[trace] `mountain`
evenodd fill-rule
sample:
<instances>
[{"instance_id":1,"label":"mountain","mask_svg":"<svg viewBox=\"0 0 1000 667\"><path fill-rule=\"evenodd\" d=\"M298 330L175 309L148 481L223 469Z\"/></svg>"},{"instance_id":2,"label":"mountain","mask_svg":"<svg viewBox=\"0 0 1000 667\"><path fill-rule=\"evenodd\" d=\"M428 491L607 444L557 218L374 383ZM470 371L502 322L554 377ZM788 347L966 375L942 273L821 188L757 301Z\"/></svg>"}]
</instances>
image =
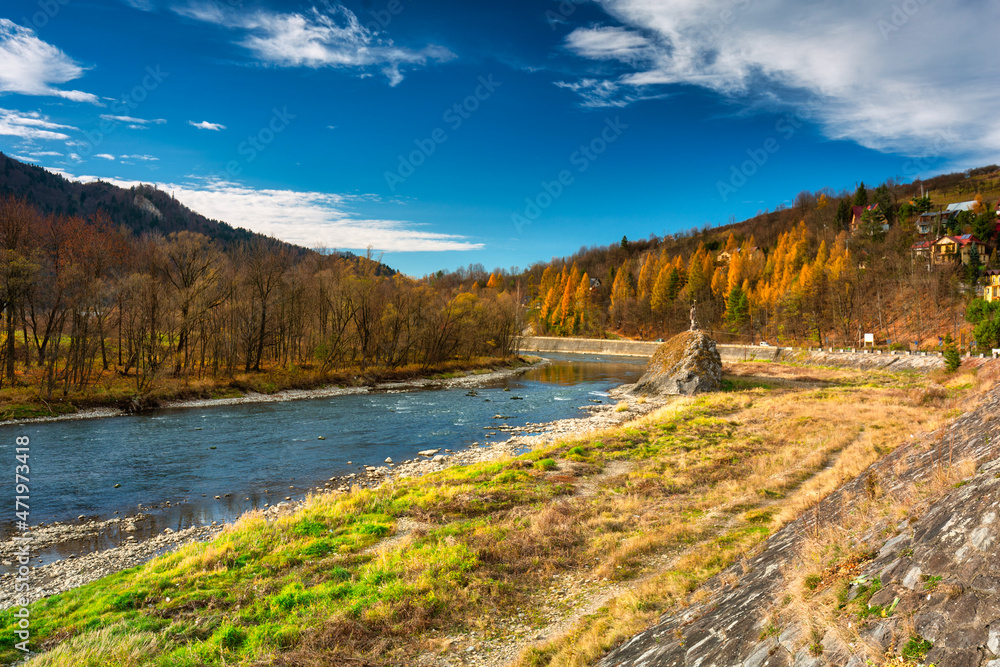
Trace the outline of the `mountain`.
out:
<instances>
[{"instance_id":1,"label":"mountain","mask_svg":"<svg viewBox=\"0 0 1000 667\"><path fill-rule=\"evenodd\" d=\"M141 185L126 189L101 180L89 183L73 181L35 165L23 163L0 152L0 196L13 195L23 198L44 213L89 217L101 210L105 211L115 223L125 226L138 236L147 233L167 235L174 232L189 231L200 233L215 240L225 247L259 238L266 238L288 248L298 257L314 251L303 247L276 240L240 227L235 227L225 222L208 218L190 209L167 193L151 185ZM394 275L398 271L380 262L375 272L380 275ZM341 256L359 261L363 259L350 252L339 252Z\"/></svg>"}]
</instances>

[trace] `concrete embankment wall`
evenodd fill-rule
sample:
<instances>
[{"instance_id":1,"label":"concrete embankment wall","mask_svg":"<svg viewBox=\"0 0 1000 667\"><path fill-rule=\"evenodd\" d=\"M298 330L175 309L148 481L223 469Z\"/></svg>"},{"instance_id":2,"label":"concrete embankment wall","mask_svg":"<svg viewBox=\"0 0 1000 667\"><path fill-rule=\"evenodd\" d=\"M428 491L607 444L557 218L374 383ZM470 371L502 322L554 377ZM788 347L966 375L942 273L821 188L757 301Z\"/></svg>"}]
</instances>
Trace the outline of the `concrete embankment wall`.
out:
<instances>
[{"instance_id":1,"label":"concrete embankment wall","mask_svg":"<svg viewBox=\"0 0 1000 667\"><path fill-rule=\"evenodd\" d=\"M823 366L837 366L866 369L920 370L924 371L943 368L944 362L941 356L934 354L927 355L900 353L878 353L874 351L867 353L837 352L781 347L764 347L721 344L717 346L724 364L748 361L764 361L794 363ZM659 346L658 342L548 337L523 337L521 343L521 352L551 352L622 356L651 357Z\"/></svg>"},{"instance_id":2,"label":"concrete embankment wall","mask_svg":"<svg viewBox=\"0 0 1000 667\"><path fill-rule=\"evenodd\" d=\"M522 352L551 352L623 356L651 357L660 344L656 342L592 339L581 338L541 337L523 337L520 348Z\"/></svg>"}]
</instances>

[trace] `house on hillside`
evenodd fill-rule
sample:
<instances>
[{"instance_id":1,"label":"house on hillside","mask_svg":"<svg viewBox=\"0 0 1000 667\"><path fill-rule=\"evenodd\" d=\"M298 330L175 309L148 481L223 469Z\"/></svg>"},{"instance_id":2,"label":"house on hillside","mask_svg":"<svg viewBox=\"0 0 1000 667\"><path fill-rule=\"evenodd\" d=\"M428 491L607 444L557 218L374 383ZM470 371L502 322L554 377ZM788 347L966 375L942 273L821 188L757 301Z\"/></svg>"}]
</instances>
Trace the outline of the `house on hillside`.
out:
<instances>
[{"instance_id":1,"label":"house on hillside","mask_svg":"<svg viewBox=\"0 0 1000 667\"><path fill-rule=\"evenodd\" d=\"M719 264L728 265L734 255L738 255L740 252L740 248L737 248L731 252L725 250L717 256L716 260ZM749 249L750 258L752 259L758 255L761 251L759 247L755 246Z\"/></svg>"},{"instance_id":2,"label":"house on hillside","mask_svg":"<svg viewBox=\"0 0 1000 667\"><path fill-rule=\"evenodd\" d=\"M976 247L981 258L985 257L986 247L984 243L971 234L959 236L944 236L938 239L933 243L932 250L933 261L935 265L943 265L956 262L966 265L970 264L972 247Z\"/></svg>"},{"instance_id":3,"label":"house on hillside","mask_svg":"<svg viewBox=\"0 0 1000 667\"><path fill-rule=\"evenodd\" d=\"M602 287L603 284L600 278L590 278L590 290L595 291Z\"/></svg>"},{"instance_id":4,"label":"house on hillside","mask_svg":"<svg viewBox=\"0 0 1000 667\"><path fill-rule=\"evenodd\" d=\"M990 269L985 272L985 276L987 283L984 287L983 294L983 299L989 302L996 300L1000 300L1000 270L994 269Z\"/></svg>"},{"instance_id":5,"label":"house on hillside","mask_svg":"<svg viewBox=\"0 0 1000 667\"><path fill-rule=\"evenodd\" d=\"M944 223L949 219L950 215L944 211L928 212L919 215L916 222L917 233L922 236L926 236L939 233Z\"/></svg>"},{"instance_id":6,"label":"house on hillside","mask_svg":"<svg viewBox=\"0 0 1000 667\"><path fill-rule=\"evenodd\" d=\"M932 251L933 243L931 240L925 240L914 243L911 247L911 256L914 261L921 260L926 261L930 259Z\"/></svg>"},{"instance_id":7,"label":"house on hillside","mask_svg":"<svg viewBox=\"0 0 1000 667\"><path fill-rule=\"evenodd\" d=\"M874 215L880 214L879 205L877 203L866 206L853 206L849 230L851 234L855 234L861 227L865 213L870 213ZM887 231L890 227L886 222L882 226L883 231Z\"/></svg>"},{"instance_id":8,"label":"house on hillside","mask_svg":"<svg viewBox=\"0 0 1000 667\"><path fill-rule=\"evenodd\" d=\"M974 199L969 201L950 204L946 207L946 212L949 216L954 216L963 211L972 211L977 202Z\"/></svg>"}]
</instances>

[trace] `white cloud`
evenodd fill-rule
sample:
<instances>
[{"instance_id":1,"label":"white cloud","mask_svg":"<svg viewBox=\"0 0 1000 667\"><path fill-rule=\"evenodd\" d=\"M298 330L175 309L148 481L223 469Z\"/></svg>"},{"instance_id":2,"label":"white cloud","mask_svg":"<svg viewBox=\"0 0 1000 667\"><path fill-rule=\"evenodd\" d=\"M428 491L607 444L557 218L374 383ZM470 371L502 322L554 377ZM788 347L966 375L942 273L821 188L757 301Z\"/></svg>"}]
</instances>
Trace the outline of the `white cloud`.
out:
<instances>
[{"instance_id":1,"label":"white cloud","mask_svg":"<svg viewBox=\"0 0 1000 667\"><path fill-rule=\"evenodd\" d=\"M126 123L133 129L145 129L147 126L165 124L167 119L144 119L127 116L121 116L109 114L102 114L100 118L108 121Z\"/></svg>"},{"instance_id":2,"label":"white cloud","mask_svg":"<svg viewBox=\"0 0 1000 667\"><path fill-rule=\"evenodd\" d=\"M192 121L188 121L189 125L199 129L205 130L218 131L225 130L226 126L221 124L204 121L198 122Z\"/></svg>"},{"instance_id":3,"label":"white cloud","mask_svg":"<svg viewBox=\"0 0 1000 667\"><path fill-rule=\"evenodd\" d=\"M914 12L894 11L895 5L858 0L835 3L809 3L793 0L596 0L619 25L578 28L567 37L566 47L579 56L604 62L628 63L627 71L598 82L578 81L585 103L615 105L648 91L673 84L693 84L751 103L774 101L807 110L831 138L852 140L871 148L915 155L941 155L994 161L1000 144L1000 88L996 84L993 31L975 28L995 24L1000 17L1000 2L912 2ZM608 96L600 84L615 88Z\"/></svg>"},{"instance_id":4,"label":"white cloud","mask_svg":"<svg viewBox=\"0 0 1000 667\"><path fill-rule=\"evenodd\" d=\"M30 155L37 158L40 157L53 156L62 157L63 155L62 153L55 151L39 151L35 152L31 152Z\"/></svg>"},{"instance_id":5,"label":"white cloud","mask_svg":"<svg viewBox=\"0 0 1000 667\"><path fill-rule=\"evenodd\" d=\"M22 112L14 110L0 109L0 135L14 136L24 139L53 140L69 140L70 136L58 130L76 130L76 128L52 122L45 116L37 112Z\"/></svg>"},{"instance_id":6,"label":"white cloud","mask_svg":"<svg viewBox=\"0 0 1000 667\"><path fill-rule=\"evenodd\" d=\"M355 14L341 5L329 6L327 11L321 11L315 7L304 13L282 13L259 10L254 12L241 11L215 2L193 1L189 5L174 10L186 17L223 26L244 33L238 43L252 53L263 63L281 67L327 67L360 69L365 76L371 68L379 69L393 87L403 80L402 66L424 65L431 61L447 61L456 56L444 47L430 45L417 50L398 46L367 26L363 26Z\"/></svg>"},{"instance_id":7,"label":"white cloud","mask_svg":"<svg viewBox=\"0 0 1000 667\"><path fill-rule=\"evenodd\" d=\"M155 184L163 191L172 193L182 203L205 216L306 247L321 247L356 250L364 250L369 246L384 252L429 252L481 250L485 245L474 242L463 236L427 231L423 225L406 221L359 219L346 210L348 202L356 198L334 194L288 190L256 190L239 184L217 180L198 179L178 184ZM72 180L97 181L97 176L74 176L63 170L49 169ZM104 177L103 181L127 188L139 183Z\"/></svg>"},{"instance_id":8,"label":"white cloud","mask_svg":"<svg viewBox=\"0 0 1000 667\"><path fill-rule=\"evenodd\" d=\"M157 161L160 159L154 156L146 155L122 155L119 159L126 160L153 161Z\"/></svg>"},{"instance_id":9,"label":"white cloud","mask_svg":"<svg viewBox=\"0 0 1000 667\"><path fill-rule=\"evenodd\" d=\"M566 44L569 49L582 56L594 59L612 59L624 62L636 62L645 61L654 55L651 45L645 38L634 32L618 27L601 26L592 28L574 30L566 39Z\"/></svg>"},{"instance_id":10,"label":"white cloud","mask_svg":"<svg viewBox=\"0 0 1000 667\"><path fill-rule=\"evenodd\" d=\"M94 157L96 158L100 158L113 161L116 160L116 156L109 154L95 154Z\"/></svg>"},{"instance_id":11,"label":"white cloud","mask_svg":"<svg viewBox=\"0 0 1000 667\"><path fill-rule=\"evenodd\" d=\"M5 18L0 18L0 93L7 92L39 96L53 96L79 102L85 102L101 106L100 100L92 94L74 90L64 90L54 87L54 84L62 84L80 78L86 70L59 49L37 38L31 29L20 26Z\"/></svg>"},{"instance_id":12,"label":"white cloud","mask_svg":"<svg viewBox=\"0 0 1000 667\"><path fill-rule=\"evenodd\" d=\"M142 11L150 12L156 10L156 4L150 0L123 0L127 5L135 9Z\"/></svg>"}]
</instances>

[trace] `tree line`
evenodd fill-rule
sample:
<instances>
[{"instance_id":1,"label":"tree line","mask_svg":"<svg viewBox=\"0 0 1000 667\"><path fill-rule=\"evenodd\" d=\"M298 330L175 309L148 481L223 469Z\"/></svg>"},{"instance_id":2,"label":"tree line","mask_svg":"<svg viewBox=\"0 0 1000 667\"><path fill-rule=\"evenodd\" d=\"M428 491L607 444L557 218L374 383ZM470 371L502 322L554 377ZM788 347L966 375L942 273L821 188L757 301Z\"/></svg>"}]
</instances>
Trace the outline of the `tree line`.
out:
<instances>
[{"instance_id":1,"label":"tree line","mask_svg":"<svg viewBox=\"0 0 1000 667\"><path fill-rule=\"evenodd\" d=\"M984 257L973 251L970 264L936 264L911 250L919 237L915 224L918 215L933 208L930 197L915 185L889 181L869 190L862 182L853 193L800 193L793 206L762 214L742 223L638 241L627 240L604 248L585 248L572 257L534 266L518 277L525 282L529 296L528 316L537 332L552 335L603 335L608 333L645 338L665 337L688 328L691 303L696 303L699 323L725 341L852 346L860 344L864 333L873 333L879 345L920 346L952 332L957 339L963 327L965 305L975 296L983 269L997 265L994 206L977 195L973 209L946 220L935 234L973 233L988 246ZM865 208L860 224L851 225L856 205ZM585 288L583 281L599 276L601 285ZM948 175L941 182L963 182ZM985 317L975 310L977 322Z\"/></svg>"},{"instance_id":2,"label":"tree line","mask_svg":"<svg viewBox=\"0 0 1000 667\"><path fill-rule=\"evenodd\" d=\"M0 342L0 386L37 381L42 396L83 390L111 376L132 378L138 391L148 391L159 378L221 378L269 369L313 369L322 372L353 368L429 366L446 361L515 354L522 314L516 293L385 274L373 258L293 251L285 244L260 236L223 246L205 235L188 231L136 235L119 225L103 210L90 217L42 214L20 197L0 197L0 310L4 319Z\"/></svg>"}]
</instances>

